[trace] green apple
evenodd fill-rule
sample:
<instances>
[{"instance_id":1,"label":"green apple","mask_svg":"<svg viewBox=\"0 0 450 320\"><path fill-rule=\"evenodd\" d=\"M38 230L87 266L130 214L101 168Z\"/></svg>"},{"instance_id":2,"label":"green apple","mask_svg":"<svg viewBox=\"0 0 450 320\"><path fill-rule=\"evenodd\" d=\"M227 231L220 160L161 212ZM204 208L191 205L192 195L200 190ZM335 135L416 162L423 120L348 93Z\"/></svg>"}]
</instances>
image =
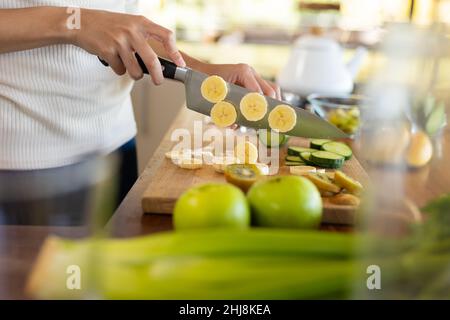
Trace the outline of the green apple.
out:
<instances>
[{"instance_id":1,"label":"green apple","mask_svg":"<svg viewBox=\"0 0 450 320\"><path fill-rule=\"evenodd\" d=\"M220 227L245 228L250 227L250 209L244 193L238 188L229 184L206 184L194 187L185 192L176 202L173 214L173 220L175 229L179 230L186 229L209 228Z\"/></svg>"},{"instance_id":2,"label":"green apple","mask_svg":"<svg viewBox=\"0 0 450 320\"><path fill-rule=\"evenodd\" d=\"M317 228L320 224L322 216L322 200L319 192L315 185L305 178L297 176L282 176L258 182L252 186L247 195L252 212L253 223L258 226L288 228L303 228L308 229L313 228Z\"/></svg>"}]
</instances>

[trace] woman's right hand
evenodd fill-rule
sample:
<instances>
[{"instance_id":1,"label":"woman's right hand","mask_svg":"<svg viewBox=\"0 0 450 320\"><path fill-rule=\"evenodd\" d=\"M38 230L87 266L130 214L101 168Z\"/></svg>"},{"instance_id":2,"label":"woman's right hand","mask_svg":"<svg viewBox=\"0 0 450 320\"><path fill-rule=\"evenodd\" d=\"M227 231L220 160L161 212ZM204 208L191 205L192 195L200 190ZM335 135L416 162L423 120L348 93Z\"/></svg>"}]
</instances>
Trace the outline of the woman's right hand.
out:
<instances>
[{"instance_id":1,"label":"woman's right hand","mask_svg":"<svg viewBox=\"0 0 450 320\"><path fill-rule=\"evenodd\" d=\"M135 52L139 54L148 69L154 83L158 85L162 83L163 79L162 69L157 55L148 43L148 38L153 38L162 44L168 56L179 66L184 67L185 63L182 56L177 48L173 32L141 16L86 9L82 9L80 17L81 21L81 28L70 31L70 43L80 47L93 54L98 56L108 63L111 67L118 75L122 75L127 71L132 78L137 80L143 77L143 73L135 56Z\"/></svg>"}]
</instances>

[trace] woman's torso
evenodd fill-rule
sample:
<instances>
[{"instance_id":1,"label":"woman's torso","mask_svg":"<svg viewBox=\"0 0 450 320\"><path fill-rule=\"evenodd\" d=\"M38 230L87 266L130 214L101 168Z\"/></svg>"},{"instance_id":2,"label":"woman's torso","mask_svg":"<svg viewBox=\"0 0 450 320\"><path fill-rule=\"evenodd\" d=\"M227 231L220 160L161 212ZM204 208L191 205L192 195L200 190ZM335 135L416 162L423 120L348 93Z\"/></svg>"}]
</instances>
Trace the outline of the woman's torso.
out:
<instances>
[{"instance_id":1,"label":"woman's torso","mask_svg":"<svg viewBox=\"0 0 450 320\"><path fill-rule=\"evenodd\" d=\"M135 135L136 131L130 99L130 93L133 82L127 75L120 77L114 74L112 70L101 65L96 57L73 45L55 45L24 51L0 54L0 169L22 170L55 167L77 162L87 155L94 153L106 153L115 149ZM71 6L125 12L127 0L74 0L70 1L50 0L0 0L0 9L42 6Z\"/></svg>"}]
</instances>

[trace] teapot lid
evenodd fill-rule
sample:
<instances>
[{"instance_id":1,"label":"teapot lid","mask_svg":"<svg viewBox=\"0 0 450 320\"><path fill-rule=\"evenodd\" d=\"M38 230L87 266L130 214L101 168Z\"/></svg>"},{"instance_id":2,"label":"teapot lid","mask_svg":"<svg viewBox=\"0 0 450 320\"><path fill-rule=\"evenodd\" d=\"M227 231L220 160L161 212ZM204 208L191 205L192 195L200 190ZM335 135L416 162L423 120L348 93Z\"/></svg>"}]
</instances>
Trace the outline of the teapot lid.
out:
<instances>
[{"instance_id":1,"label":"teapot lid","mask_svg":"<svg viewBox=\"0 0 450 320\"><path fill-rule=\"evenodd\" d=\"M335 41L329 38L321 36L307 35L298 38L295 42L295 48L301 49L324 50L337 50L340 48L339 44Z\"/></svg>"}]
</instances>

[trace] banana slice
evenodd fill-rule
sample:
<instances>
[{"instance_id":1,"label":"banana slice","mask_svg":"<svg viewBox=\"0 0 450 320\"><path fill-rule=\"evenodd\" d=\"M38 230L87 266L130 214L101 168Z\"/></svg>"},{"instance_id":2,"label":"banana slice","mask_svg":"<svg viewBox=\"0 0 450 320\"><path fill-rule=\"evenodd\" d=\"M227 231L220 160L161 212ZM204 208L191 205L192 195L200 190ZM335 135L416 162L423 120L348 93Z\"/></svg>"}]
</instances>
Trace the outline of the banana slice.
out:
<instances>
[{"instance_id":1,"label":"banana slice","mask_svg":"<svg viewBox=\"0 0 450 320\"><path fill-rule=\"evenodd\" d=\"M177 164L180 168L193 170L201 168L203 166L203 162L201 159L195 158L182 158L177 161Z\"/></svg>"},{"instance_id":2,"label":"banana slice","mask_svg":"<svg viewBox=\"0 0 450 320\"><path fill-rule=\"evenodd\" d=\"M291 166L290 169L290 173L294 175L301 175L299 176L305 175L309 173L314 173L316 172L316 168L311 166Z\"/></svg>"},{"instance_id":3,"label":"banana slice","mask_svg":"<svg viewBox=\"0 0 450 320\"><path fill-rule=\"evenodd\" d=\"M258 150L256 146L252 143L247 141L245 142L241 142L236 145L235 150L235 156L239 161L239 163L244 164L254 164L257 162L258 158Z\"/></svg>"},{"instance_id":4,"label":"banana slice","mask_svg":"<svg viewBox=\"0 0 450 320\"><path fill-rule=\"evenodd\" d=\"M216 75L212 75L214 76L210 76L203 81L201 85L201 93L204 98L208 101L212 103L216 103L221 101L225 99L228 93L228 89L227 84L224 79Z\"/></svg>"},{"instance_id":5,"label":"banana slice","mask_svg":"<svg viewBox=\"0 0 450 320\"><path fill-rule=\"evenodd\" d=\"M262 95L255 92L246 94L241 100L240 105L240 110L243 116L249 121L258 121L264 118L267 112L267 106L268 106L266 98Z\"/></svg>"},{"instance_id":6,"label":"banana slice","mask_svg":"<svg viewBox=\"0 0 450 320\"><path fill-rule=\"evenodd\" d=\"M293 129L297 121L297 116L293 108L287 105L277 105L269 114L268 119L269 125L272 129L277 130L280 132L287 132Z\"/></svg>"},{"instance_id":7,"label":"banana slice","mask_svg":"<svg viewBox=\"0 0 450 320\"><path fill-rule=\"evenodd\" d=\"M217 103L212 107L210 115L212 120L216 126L221 127L226 127L230 126L235 123L236 119L237 119L237 115L235 107L230 103L228 102L222 101Z\"/></svg>"},{"instance_id":8,"label":"banana slice","mask_svg":"<svg viewBox=\"0 0 450 320\"><path fill-rule=\"evenodd\" d=\"M165 153L165 156L166 158L171 160L177 157L178 153L176 150L176 152L172 151L169 151Z\"/></svg>"},{"instance_id":9,"label":"banana slice","mask_svg":"<svg viewBox=\"0 0 450 320\"><path fill-rule=\"evenodd\" d=\"M238 159L233 156L217 156L213 158L213 160L212 165L216 172L220 173L224 173L227 165L234 164L238 163Z\"/></svg>"},{"instance_id":10,"label":"banana slice","mask_svg":"<svg viewBox=\"0 0 450 320\"><path fill-rule=\"evenodd\" d=\"M165 157L168 159L176 161L177 160L181 158L187 158L192 157L193 153L194 152L190 149L179 149L177 150L172 150L165 153Z\"/></svg>"},{"instance_id":11,"label":"banana slice","mask_svg":"<svg viewBox=\"0 0 450 320\"><path fill-rule=\"evenodd\" d=\"M175 162L182 158L188 159L191 158L196 158L203 159L206 163L210 162L213 157L212 152L206 150L199 148L201 149L182 149L172 150L165 153L165 157Z\"/></svg>"}]
</instances>

